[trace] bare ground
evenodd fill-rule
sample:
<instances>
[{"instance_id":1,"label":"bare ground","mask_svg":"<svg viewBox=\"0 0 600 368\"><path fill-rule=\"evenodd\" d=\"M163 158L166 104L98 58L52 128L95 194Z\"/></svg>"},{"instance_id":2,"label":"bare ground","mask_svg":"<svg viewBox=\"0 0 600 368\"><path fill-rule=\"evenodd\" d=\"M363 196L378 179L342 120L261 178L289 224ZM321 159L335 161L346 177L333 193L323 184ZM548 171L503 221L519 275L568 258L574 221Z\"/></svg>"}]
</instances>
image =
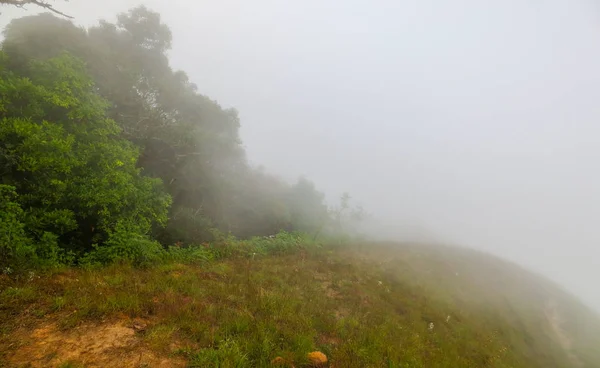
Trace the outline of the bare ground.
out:
<instances>
[{"instance_id":1,"label":"bare ground","mask_svg":"<svg viewBox=\"0 0 600 368\"><path fill-rule=\"evenodd\" d=\"M90 368L97 367L122 367L126 368L143 367L156 367L165 368L185 366L185 361L181 359L156 355L144 346L136 332L140 327L140 322L121 320L116 322L99 324L84 324L68 330L62 330L53 322L44 323L32 331L21 331L17 334L19 347L8 358L9 366L20 367L57 367L68 362L75 364L80 364Z\"/></svg>"}]
</instances>

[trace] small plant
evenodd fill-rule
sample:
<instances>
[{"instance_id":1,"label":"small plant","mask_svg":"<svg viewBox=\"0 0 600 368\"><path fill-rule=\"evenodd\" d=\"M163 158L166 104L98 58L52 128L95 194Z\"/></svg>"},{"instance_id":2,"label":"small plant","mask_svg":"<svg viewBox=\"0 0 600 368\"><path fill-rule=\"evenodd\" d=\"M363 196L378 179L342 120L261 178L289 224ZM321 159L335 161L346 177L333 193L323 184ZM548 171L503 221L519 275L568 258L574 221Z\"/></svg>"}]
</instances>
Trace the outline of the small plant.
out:
<instances>
[{"instance_id":1,"label":"small plant","mask_svg":"<svg viewBox=\"0 0 600 368\"><path fill-rule=\"evenodd\" d=\"M24 303L30 302L34 300L38 297L36 289L33 287L9 287L0 292L0 302L5 303L17 305Z\"/></svg>"},{"instance_id":2,"label":"small plant","mask_svg":"<svg viewBox=\"0 0 600 368\"><path fill-rule=\"evenodd\" d=\"M138 266L148 266L158 262L164 257L164 251L161 245L157 242L140 233L136 225L129 222L119 222L114 231L110 232L108 239L104 245L95 245L94 250L82 257L80 262L85 265L106 264L122 261L128 261Z\"/></svg>"},{"instance_id":3,"label":"small plant","mask_svg":"<svg viewBox=\"0 0 600 368\"><path fill-rule=\"evenodd\" d=\"M232 367L239 368L252 367L247 355L241 349L237 341L230 338L228 338L219 342L215 348L204 348L197 352L192 358L188 367L200 368L209 367Z\"/></svg>"},{"instance_id":4,"label":"small plant","mask_svg":"<svg viewBox=\"0 0 600 368\"><path fill-rule=\"evenodd\" d=\"M59 311L63 309L67 303L65 297L58 296L54 298L53 297L52 308L55 311Z\"/></svg>"}]
</instances>

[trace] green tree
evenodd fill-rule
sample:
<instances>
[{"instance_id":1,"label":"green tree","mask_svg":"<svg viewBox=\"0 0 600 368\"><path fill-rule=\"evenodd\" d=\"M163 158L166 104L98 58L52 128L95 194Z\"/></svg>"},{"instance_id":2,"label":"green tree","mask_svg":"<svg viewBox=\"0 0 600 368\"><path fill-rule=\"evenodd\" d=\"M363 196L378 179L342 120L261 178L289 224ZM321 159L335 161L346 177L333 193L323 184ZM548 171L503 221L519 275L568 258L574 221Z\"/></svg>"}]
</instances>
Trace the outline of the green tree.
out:
<instances>
[{"instance_id":1,"label":"green tree","mask_svg":"<svg viewBox=\"0 0 600 368\"><path fill-rule=\"evenodd\" d=\"M141 153L138 163L143 175L162 179L173 200L166 228L154 227L153 234L165 244L178 242L195 243L210 240L215 229L242 237L272 234L280 230L314 231L320 223L326 222L327 213L323 198L312 185L300 182L292 186L248 164L239 136L240 121L236 109L227 109L200 93L184 72L171 69L167 55L173 39L169 28L161 22L160 16L144 7L138 7L118 16L116 23L102 22L97 26L86 29L77 27L67 20L45 14L13 20L4 31L5 39L1 47L9 57L7 63L11 70L25 72L31 60L44 60L60 56L65 50L85 61L86 72L92 77L97 93L109 102L105 113L120 126L119 135L139 147Z\"/></svg>"},{"instance_id":2,"label":"green tree","mask_svg":"<svg viewBox=\"0 0 600 368\"><path fill-rule=\"evenodd\" d=\"M27 235L34 242L49 242L49 233L55 238L53 246L59 246L63 251L79 255L115 242L115 237L124 235L124 228L130 233L144 237L154 223L162 224L166 223L170 197L163 191L161 180L141 176L136 164L140 151L128 141L120 137L120 129L114 121L106 117L107 102L99 96L81 61L67 54L44 61L31 62L15 71L9 70L10 58L0 53L0 167L2 183L15 187L16 201L25 212L23 221ZM38 255L43 256L43 249L38 249Z\"/></svg>"},{"instance_id":3,"label":"green tree","mask_svg":"<svg viewBox=\"0 0 600 368\"><path fill-rule=\"evenodd\" d=\"M290 189L288 197L288 207L290 208L291 220L295 230L297 230L309 233L314 233L320 231L327 216L327 207L324 201L324 194L316 190L314 183L304 178L300 178Z\"/></svg>"},{"instance_id":4,"label":"green tree","mask_svg":"<svg viewBox=\"0 0 600 368\"><path fill-rule=\"evenodd\" d=\"M88 71L95 81L99 93L111 102L107 114L121 126L123 136L143 149L139 164L147 175L162 178L173 198L173 205L170 218L174 221L167 228L170 234L157 229L158 237L168 242L180 240L191 224L195 234L209 234L196 228L210 224L224 230L230 228L225 215L235 174L246 167L244 153L238 137L239 121L236 110L226 110L206 97L199 94L183 72L175 72L170 68L166 54L171 42L170 30L160 22L159 16L143 7L139 7L119 16L116 24L101 22L99 26L86 30L76 27L69 22L46 14L16 19L6 28L3 48L11 57L15 69L29 60L53 57L66 50L85 60Z\"/></svg>"}]
</instances>

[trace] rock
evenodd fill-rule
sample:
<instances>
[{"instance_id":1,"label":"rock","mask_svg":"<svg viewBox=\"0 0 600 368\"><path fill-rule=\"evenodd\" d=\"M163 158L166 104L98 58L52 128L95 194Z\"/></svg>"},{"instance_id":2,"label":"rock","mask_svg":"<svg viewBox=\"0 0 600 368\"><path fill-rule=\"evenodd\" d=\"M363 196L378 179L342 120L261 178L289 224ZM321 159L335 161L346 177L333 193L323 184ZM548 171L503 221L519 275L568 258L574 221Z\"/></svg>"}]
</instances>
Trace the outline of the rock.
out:
<instances>
[{"instance_id":1,"label":"rock","mask_svg":"<svg viewBox=\"0 0 600 368\"><path fill-rule=\"evenodd\" d=\"M136 319L131 323L131 327L134 331L139 332L143 332L145 331L147 327L147 323L140 319Z\"/></svg>"},{"instance_id":2,"label":"rock","mask_svg":"<svg viewBox=\"0 0 600 368\"><path fill-rule=\"evenodd\" d=\"M328 361L326 355L319 351L315 351L313 352L312 352L307 355L308 359L313 366L318 367L324 367L325 365Z\"/></svg>"}]
</instances>

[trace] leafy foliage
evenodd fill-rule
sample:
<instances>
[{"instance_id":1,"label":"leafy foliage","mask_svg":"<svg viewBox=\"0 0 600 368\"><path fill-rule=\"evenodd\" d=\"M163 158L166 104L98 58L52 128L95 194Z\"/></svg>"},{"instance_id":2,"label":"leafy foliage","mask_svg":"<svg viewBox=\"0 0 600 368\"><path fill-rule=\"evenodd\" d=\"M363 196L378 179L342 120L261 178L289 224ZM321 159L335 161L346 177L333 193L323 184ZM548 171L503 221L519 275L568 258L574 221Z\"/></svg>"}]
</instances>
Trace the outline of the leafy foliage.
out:
<instances>
[{"instance_id":1,"label":"leafy foliage","mask_svg":"<svg viewBox=\"0 0 600 368\"><path fill-rule=\"evenodd\" d=\"M27 236L25 232L23 223L24 213L19 204L15 202L17 195L14 187L4 185L0 185L0 268L6 273L12 273L11 266L19 268L29 259L35 257L35 250L33 247L33 242Z\"/></svg>"},{"instance_id":2,"label":"leafy foliage","mask_svg":"<svg viewBox=\"0 0 600 368\"><path fill-rule=\"evenodd\" d=\"M290 185L267 173L248 164L239 137L239 118L236 110L223 108L216 102L199 93L185 73L171 68L166 54L171 47L172 37L169 28L162 23L159 15L142 6L118 16L116 23L101 22L96 26L86 29L76 27L70 21L47 14L16 19L7 26L2 48L9 57L8 63L13 71L22 70L30 60L47 60L61 55L65 50L85 61L85 70L93 78L95 91L108 102L106 113L121 127L119 134L141 149L138 164L144 175L162 179L173 200L166 228L153 227L153 236L164 244L195 244L215 240L215 230L244 238L260 235L270 235L282 230L316 233L332 224L323 197L308 180L300 179L296 185ZM59 143L66 147L70 141Z\"/></svg>"},{"instance_id":3,"label":"leafy foliage","mask_svg":"<svg viewBox=\"0 0 600 368\"><path fill-rule=\"evenodd\" d=\"M101 246L96 245L93 251L82 257L81 262L86 265L95 264L103 264L112 263L118 261L133 261L135 265L150 265L158 261L162 260L165 252L160 244L141 233L135 224L118 222L114 229L110 233L107 241Z\"/></svg>"},{"instance_id":4,"label":"leafy foliage","mask_svg":"<svg viewBox=\"0 0 600 368\"><path fill-rule=\"evenodd\" d=\"M114 238L119 224L125 222L136 224L128 230L139 235L147 234L153 224L165 224L170 198L163 190L161 180L141 176L136 164L139 152L134 145L119 136L120 129L116 123L105 116L107 102L97 94L93 83L87 75L83 62L67 54L42 61L32 61L15 72L9 69L10 57L2 54L0 66L0 167L3 183L15 189L7 194L12 197L3 213L17 210L16 215L6 223L10 229L3 229L3 234L14 234L9 230L15 228L19 240L12 247L14 256L20 254L16 249L30 249L17 244L27 244L26 238L35 245L37 256L50 260L56 260L59 253L55 249L58 245L63 252L80 255L101 245L109 246L115 242Z\"/></svg>"},{"instance_id":5,"label":"leafy foliage","mask_svg":"<svg viewBox=\"0 0 600 368\"><path fill-rule=\"evenodd\" d=\"M279 235L267 242L263 237L282 232L312 234L312 242L319 236L342 230L341 223L327 207L323 196L308 179L301 178L293 186L248 163L239 136L240 121L236 109L226 109L200 93L184 72L171 69L167 55L172 43L171 32L157 14L142 6L119 15L115 24L103 21L90 29L79 28L68 20L45 14L14 19L5 29L0 58L0 180L4 220L0 227L1 249L5 265L61 264L74 261L89 264L105 263L126 260L142 265L166 257L165 249L171 249L169 257L184 257L188 253L204 257L198 246L207 242L216 246L212 256L220 256L238 248L220 245L238 243L237 237L259 245L258 252L281 243ZM188 247L189 251L176 251Z\"/></svg>"}]
</instances>

